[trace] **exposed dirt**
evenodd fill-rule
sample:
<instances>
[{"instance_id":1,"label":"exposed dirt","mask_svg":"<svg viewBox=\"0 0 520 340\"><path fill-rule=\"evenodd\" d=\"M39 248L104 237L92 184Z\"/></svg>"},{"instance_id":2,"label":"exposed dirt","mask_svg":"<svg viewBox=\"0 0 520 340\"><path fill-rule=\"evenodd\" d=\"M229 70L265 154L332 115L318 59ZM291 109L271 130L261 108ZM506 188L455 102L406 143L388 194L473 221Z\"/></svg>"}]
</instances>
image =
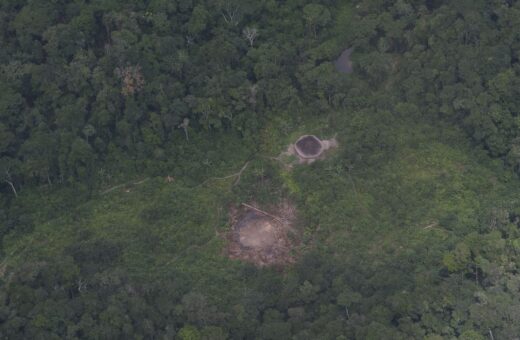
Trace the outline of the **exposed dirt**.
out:
<instances>
[{"instance_id":1,"label":"exposed dirt","mask_svg":"<svg viewBox=\"0 0 520 340\"><path fill-rule=\"evenodd\" d=\"M237 224L235 228L238 235L238 241L242 247L251 249L264 250L269 250L276 242L276 230L277 226L273 226L273 219L256 212L252 211L247 213Z\"/></svg>"},{"instance_id":2,"label":"exposed dirt","mask_svg":"<svg viewBox=\"0 0 520 340\"><path fill-rule=\"evenodd\" d=\"M255 204L247 205L243 205L231 208L229 214L231 229L227 236L228 244L226 251L228 256L233 259L238 259L252 263L258 266L266 266L275 265L282 266L294 262L294 254L293 250L298 243L298 236L293 226L296 218L296 212L294 207L289 202L285 201L276 206L265 210L257 208Z\"/></svg>"}]
</instances>

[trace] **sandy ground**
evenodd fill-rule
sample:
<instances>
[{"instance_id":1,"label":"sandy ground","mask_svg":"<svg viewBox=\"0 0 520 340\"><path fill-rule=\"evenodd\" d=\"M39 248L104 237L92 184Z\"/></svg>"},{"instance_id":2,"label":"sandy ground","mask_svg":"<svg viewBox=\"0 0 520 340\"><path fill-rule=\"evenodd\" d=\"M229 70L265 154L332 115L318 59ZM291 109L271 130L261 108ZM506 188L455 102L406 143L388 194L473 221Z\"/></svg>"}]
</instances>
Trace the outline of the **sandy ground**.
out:
<instances>
[{"instance_id":1,"label":"sandy ground","mask_svg":"<svg viewBox=\"0 0 520 340\"><path fill-rule=\"evenodd\" d=\"M226 251L228 256L233 259L239 259L260 266L279 265L286 265L294 262L294 254L293 250L299 242L297 234L293 225L296 218L296 211L293 205L287 202L282 202L278 206L265 210L265 213L258 212L264 210L257 208L259 211L244 206L238 208L234 207L230 209L230 220L232 227L227 236L228 244ZM251 204L250 207L255 207L255 204Z\"/></svg>"}]
</instances>

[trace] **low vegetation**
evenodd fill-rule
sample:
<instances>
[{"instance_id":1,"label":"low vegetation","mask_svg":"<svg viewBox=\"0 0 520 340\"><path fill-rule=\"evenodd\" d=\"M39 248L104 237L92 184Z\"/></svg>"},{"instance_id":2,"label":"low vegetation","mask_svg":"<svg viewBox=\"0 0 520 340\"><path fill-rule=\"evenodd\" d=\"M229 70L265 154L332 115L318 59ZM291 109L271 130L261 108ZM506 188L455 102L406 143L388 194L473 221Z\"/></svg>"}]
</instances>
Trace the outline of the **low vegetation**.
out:
<instances>
[{"instance_id":1,"label":"low vegetation","mask_svg":"<svg viewBox=\"0 0 520 340\"><path fill-rule=\"evenodd\" d=\"M518 90L518 46L516 36L520 6L515 2L418 0L302 1L60 1L48 2L9 0L0 3L0 233L2 237L0 267L0 337L11 339L126 339L130 338L221 339L512 339L520 334L519 297L520 236ZM276 222L291 220L283 237L261 240L284 240L281 263L265 261L274 248L241 238L239 222L253 210L267 231L277 230ZM337 147L312 164L298 164L279 156L303 134L335 139ZM353 72L341 74L333 64L347 47ZM283 205L289 203L291 215L284 215ZM257 258L243 255L258 248Z\"/></svg>"}]
</instances>

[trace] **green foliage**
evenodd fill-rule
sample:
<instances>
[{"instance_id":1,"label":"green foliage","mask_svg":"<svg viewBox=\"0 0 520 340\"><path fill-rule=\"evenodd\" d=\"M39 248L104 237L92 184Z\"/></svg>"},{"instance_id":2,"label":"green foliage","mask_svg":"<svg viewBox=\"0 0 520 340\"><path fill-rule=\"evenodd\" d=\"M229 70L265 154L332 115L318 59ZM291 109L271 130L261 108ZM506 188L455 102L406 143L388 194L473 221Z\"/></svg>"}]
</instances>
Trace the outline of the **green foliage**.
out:
<instances>
[{"instance_id":1,"label":"green foliage","mask_svg":"<svg viewBox=\"0 0 520 340\"><path fill-rule=\"evenodd\" d=\"M304 18L315 37L316 36L318 27L326 26L330 22L331 18L330 12L326 7L319 4L307 4L303 9Z\"/></svg>"},{"instance_id":2,"label":"green foliage","mask_svg":"<svg viewBox=\"0 0 520 340\"><path fill-rule=\"evenodd\" d=\"M188 23L188 32L196 35L202 32L206 28L209 15L208 11L201 5L197 5L193 10L191 17Z\"/></svg>"},{"instance_id":3,"label":"green foliage","mask_svg":"<svg viewBox=\"0 0 520 340\"><path fill-rule=\"evenodd\" d=\"M195 327L187 325L182 328L181 328L178 334L178 338L181 340L199 340L201 339L200 332Z\"/></svg>"},{"instance_id":4,"label":"green foliage","mask_svg":"<svg viewBox=\"0 0 520 340\"><path fill-rule=\"evenodd\" d=\"M449 253L444 256L443 260L443 264L451 271L459 271L467 268L471 261L471 254L469 248L464 244L459 244L454 251Z\"/></svg>"},{"instance_id":5,"label":"green foliage","mask_svg":"<svg viewBox=\"0 0 520 340\"><path fill-rule=\"evenodd\" d=\"M512 339L520 334L518 308L520 301L520 203L518 199L520 160L518 5L513 2L457 1L192 1L5 1L0 4L0 230L2 241L0 273L0 334L6 338L66 338L291 339ZM287 198L299 209L295 230L302 234L302 243L295 251L296 263L281 269L259 268L223 256L229 226L228 207L247 201L269 207ZM310 133L326 138L336 135L340 147L311 165L291 167L277 157L300 135ZM337 74L332 62L346 48L352 48L353 74ZM258 29L258 38L252 45L243 34L246 27Z\"/></svg>"}]
</instances>

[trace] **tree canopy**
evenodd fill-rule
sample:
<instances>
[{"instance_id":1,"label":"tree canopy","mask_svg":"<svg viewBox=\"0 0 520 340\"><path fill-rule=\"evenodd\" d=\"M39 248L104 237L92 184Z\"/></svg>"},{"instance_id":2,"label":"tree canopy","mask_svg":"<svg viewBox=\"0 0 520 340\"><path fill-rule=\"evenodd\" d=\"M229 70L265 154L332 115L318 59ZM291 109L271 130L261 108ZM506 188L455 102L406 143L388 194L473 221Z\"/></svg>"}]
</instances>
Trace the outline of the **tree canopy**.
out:
<instances>
[{"instance_id":1,"label":"tree canopy","mask_svg":"<svg viewBox=\"0 0 520 340\"><path fill-rule=\"evenodd\" d=\"M0 9L0 337L18 339L156 339L512 339L520 335L520 179L520 38L520 1L373 0L287 0L205 0L57 1L3 0ZM301 240L294 264L283 267L258 267L224 257L229 207L248 201L268 206L285 200L293 202L298 212L297 227ZM289 167L279 155L302 134L337 139L339 147L326 158L307 166ZM338 73L333 62L348 48L351 52L352 74Z\"/></svg>"}]
</instances>

